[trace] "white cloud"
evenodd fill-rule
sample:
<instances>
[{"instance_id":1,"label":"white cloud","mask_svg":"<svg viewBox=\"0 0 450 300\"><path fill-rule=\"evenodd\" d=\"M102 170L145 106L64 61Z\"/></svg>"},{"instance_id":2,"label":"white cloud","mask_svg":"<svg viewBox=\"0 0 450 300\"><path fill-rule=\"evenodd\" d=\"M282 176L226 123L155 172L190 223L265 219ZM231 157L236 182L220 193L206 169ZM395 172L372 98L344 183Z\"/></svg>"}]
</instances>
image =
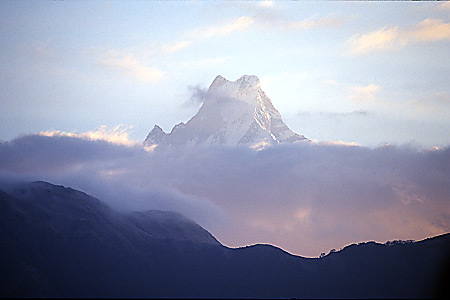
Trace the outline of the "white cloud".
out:
<instances>
[{"instance_id":1,"label":"white cloud","mask_svg":"<svg viewBox=\"0 0 450 300\"><path fill-rule=\"evenodd\" d=\"M100 60L100 65L110 68L115 69L121 72L126 76L137 80L142 83L153 83L160 80L164 76L164 72L153 66L149 66L141 59L140 59L134 54L130 52L122 51L111 49L106 53L101 61Z\"/></svg>"},{"instance_id":2,"label":"white cloud","mask_svg":"<svg viewBox=\"0 0 450 300\"><path fill-rule=\"evenodd\" d=\"M232 20L228 22L218 26L214 26L203 28L196 29L188 33L188 36L191 36L193 40L200 41L218 36L222 36L230 34L234 32L246 29L255 21L252 17L244 16Z\"/></svg>"},{"instance_id":3,"label":"white cloud","mask_svg":"<svg viewBox=\"0 0 450 300\"><path fill-rule=\"evenodd\" d=\"M38 134L42 136L53 137L70 137L93 141L103 140L113 144L129 146L134 146L142 143L135 140L131 140L129 136L129 132L133 127L121 124L109 129L106 125L102 125L94 131L90 131L82 133L58 131L43 131Z\"/></svg>"},{"instance_id":4,"label":"white cloud","mask_svg":"<svg viewBox=\"0 0 450 300\"><path fill-rule=\"evenodd\" d=\"M203 28L199 28L189 31L185 33L183 38L178 41L173 42L162 45L163 52L171 54L180 50L188 47L196 43L198 43L211 38L228 35L235 32L247 29L254 21L253 17L244 16L236 18L222 24Z\"/></svg>"},{"instance_id":5,"label":"white cloud","mask_svg":"<svg viewBox=\"0 0 450 300\"><path fill-rule=\"evenodd\" d=\"M320 17L317 13L307 18L295 21L288 20L286 16L281 15L274 11L267 12L265 11L256 12L255 21L264 27L264 29L273 30L273 29L280 30L309 30L318 28L325 27L331 28L340 26L344 21L342 18L335 16L329 15L324 17Z\"/></svg>"},{"instance_id":6,"label":"white cloud","mask_svg":"<svg viewBox=\"0 0 450 300\"><path fill-rule=\"evenodd\" d=\"M123 50L111 49L104 53L99 63L100 65L120 72L125 76L132 78L142 83L153 83L159 81L164 77L165 73L148 62L153 56L161 54L172 54L197 43L216 37L228 35L238 31L247 29L254 21L252 17L243 16L228 21L222 24L203 28L198 28L187 32L180 40L169 43L154 45L151 47L137 47L127 50ZM216 58L214 59L205 59L190 63L199 67L209 63L220 64L224 62L225 58Z\"/></svg>"},{"instance_id":7,"label":"white cloud","mask_svg":"<svg viewBox=\"0 0 450 300\"><path fill-rule=\"evenodd\" d=\"M351 47L351 53L356 54L360 54L375 50L379 50L398 49L402 47L404 43L399 41L399 32L398 27L389 28L385 27L383 28L363 35L359 34L355 34L348 42Z\"/></svg>"},{"instance_id":8,"label":"white cloud","mask_svg":"<svg viewBox=\"0 0 450 300\"><path fill-rule=\"evenodd\" d=\"M258 1L257 6L260 7L265 8L269 8L274 6L274 1L268 0L264 0L262 1Z\"/></svg>"},{"instance_id":9,"label":"white cloud","mask_svg":"<svg viewBox=\"0 0 450 300\"><path fill-rule=\"evenodd\" d=\"M163 46L163 50L168 53L173 53L178 51L189 46L193 43L193 41L185 40L181 41L172 43L164 44Z\"/></svg>"},{"instance_id":10,"label":"white cloud","mask_svg":"<svg viewBox=\"0 0 450 300\"><path fill-rule=\"evenodd\" d=\"M315 28L320 27L336 27L342 24L342 20L340 18L328 16L327 17L319 18L318 15L314 15L306 19L298 21L289 22L285 24L285 28L289 29L306 30Z\"/></svg>"},{"instance_id":11,"label":"white cloud","mask_svg":"<svg viewBox=\"0 0 450 300\"><path fill-rule=\"evenodd\" d=\"M304 220L310 217L311 213L311 209L307 209L301 208L297 210L295 214L295 217L300 220Z\"/></svg>"},{"instance_id":12,"label":"white cloud","mask_svg":"<svg viewBox=\"0 0 450 300\"><path fill-rule=\"evenodd\" d=\"M372 51L389 50L397 50L414 43L424 43L448 40L450 40L450 23L446 23L442 20L438 19L427 19L413 26L401 28L397 26L389 28L390 27L384 27L378 30L363 34L354 34L347 42L350 48L350 53L355 54L364 54Z\"/></svg>"},{"instance_id":13,"label":"white cloud","mask_svg":"<svg viewBox=\"0 0 450 300\"><path fill-rule=\"evenodd\" d=\"M380 86L374 84L370 84L366 86L352 86L349 88L350 94L351 92L350 98L355 101L372 101L375 97L375 93L380 90Z\"/></svg>"},{"instance_id":14,"label":"white cloud","mask_svg":"<svg viewBox=\"0 0 450 300\"><path fill-rule=\"evenodd\" d=\"M450 40L450 23L445 23L444 21L437 19L428 19L428 18L416 25L414 30L410 33L414 41L423 42L428 42L446 40Z\"/></svg>"},{"instance_id":15,"label":"white cloud","mask_svg":"<svg viewBox=\"0 0 450 300\"><path fill-rule=\"evenodd\" d=\"M398 102L396 105L403 111L408 110L412 115L426 117L430 117L436 120L442 119L443 120L448 120L448 116L450 112L450 95L444 91L438 92L433 92L431 91L422 95L418 95L412 92L405 95L408 99L406 101Z\"/></svg>"},{"instance_id":16,"label":"white cloud","mask_svg":"<svg viewBox=\"0 0 450 300\"><path fill-rule=\"evenodd\" d=\"M353 147L357 147L362 146L358 143L354 142L346 142L341 140L333 141L320 141L316 139L313 139L311 142L314 144L316 144L324 146L340 146Z\"/></svg>"}]
</instances>

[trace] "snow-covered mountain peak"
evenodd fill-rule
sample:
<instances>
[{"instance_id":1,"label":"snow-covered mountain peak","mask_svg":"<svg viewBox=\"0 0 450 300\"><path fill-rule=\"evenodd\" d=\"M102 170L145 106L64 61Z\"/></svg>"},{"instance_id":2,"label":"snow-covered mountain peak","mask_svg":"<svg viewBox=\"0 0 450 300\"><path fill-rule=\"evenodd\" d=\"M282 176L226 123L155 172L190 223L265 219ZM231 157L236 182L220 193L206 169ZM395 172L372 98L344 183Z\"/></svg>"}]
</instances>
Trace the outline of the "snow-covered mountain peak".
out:
<instances>
[{"instance_id":1,"label":"snow-covered mountain peak","mask_svg":"<svg viewBox=\"0 0 450 300\"><path fill-rule=\"evenodd\" d=\"M160 132L164 130L159 126L160 125L155 124L154 128L151 130L157 132L159 131Z\"/></svg>"},{"instance_id":2,"label":"snow-covered mountain peak","mask_svg":"<svg viewBox=\"0 0 450 300\"><path fill-rule=\"evenodd\" d=\"M217 75L215 79L213 81L211 85L212 86L220 85L226 82L227 82L229 81L222 76L221 75Z\"/></svg>"},{"instance_id":3,"label":"snow-covered mountain peak","mask_svg":"<svg viewBox=\"0 0 450 300\"><path fill-rule=\"evenodd\" d=\"M245 75L234 81L230 81L218 75L209 87L203 104L198 113L185 124L181 123L175 126L169 134L165 133L157 126L151 131L144 142L144 145L153 149L158 146L205 145L219 144L228 145L247 145L251 147L257 147L287 142L308 141L305 137L297 134L290 130L282 120L280 113L276 110L270 100L261 89L261 85L258 77L254 75Z\"/></svg>"},{"instance_id":4,"label":"snow-covered mountain peak","mask_svg":"<svg viewBox=\"0 0 450 300\"><path fill-rule=\"evenodd\" d=\"M255 75L244 75L236 81L242 84L246 84L250 86L253 86L258 85L259 88L260 83L259 78Z\"/></svg>"},{"instance_id":5,"label":"snow-covered mountain peak","mask_svg":"<svg viewBox=\"0 0 450 300\"><path fill-rule=\"evenodd\" d=\"M213 81L211 85L211 87L218 86L220 86L224 84L235 83L242 86L243 87L247 86L251 86L255 87L255 86L259 87L260 83L260 82L259 78L255 75L244 75L235 81L230 81L220 75L218 75Z\"/></svg>"},{"instance_id":6,"label":"snow-covered mountain peak","mask_svg":"<svg viewBox=\"0 0 450 300\"><path fill-rule=\"evenodd\" d=\"M246 102L252 105L257 105L259 99L260 100L263 93L261 89L260 82L258 77L254 75L245 75L241 77L235 81L230 81L219 75L215 79L209 88L208 91L205 103L210 102L218 103L228 100L234 100Z\"/></svg>"}]
</instances>

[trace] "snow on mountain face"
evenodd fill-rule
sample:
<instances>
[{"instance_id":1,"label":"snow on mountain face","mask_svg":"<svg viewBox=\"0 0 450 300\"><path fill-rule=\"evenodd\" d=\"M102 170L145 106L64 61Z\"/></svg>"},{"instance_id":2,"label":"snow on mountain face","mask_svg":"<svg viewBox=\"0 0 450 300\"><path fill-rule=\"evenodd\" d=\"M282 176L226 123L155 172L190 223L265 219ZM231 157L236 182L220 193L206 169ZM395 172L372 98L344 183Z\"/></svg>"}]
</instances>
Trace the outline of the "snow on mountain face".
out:
<instances>
[{"instance_id":1,"label":"snow on mountain face","mask_svg":"<svg viewBox=\"0 0 450 300\"><path fill-rule=\"evenodd\" d=\"M282 143L291 143L301 141L309 141L304 136L293 132L282 120L280 113L276 110L270 100L261 89L260 82L257 76L251 76L245 75L233 82L226 79L219 75L214 80L208 90L203 104L198 113L185 124L181 123L175 126L170 133L166 133L157 125L151 130L144 142L145 147L169 146L210 145L218 144L227 145L247 145L251 147L258 147Z\"/></svg>"}]
</instances>

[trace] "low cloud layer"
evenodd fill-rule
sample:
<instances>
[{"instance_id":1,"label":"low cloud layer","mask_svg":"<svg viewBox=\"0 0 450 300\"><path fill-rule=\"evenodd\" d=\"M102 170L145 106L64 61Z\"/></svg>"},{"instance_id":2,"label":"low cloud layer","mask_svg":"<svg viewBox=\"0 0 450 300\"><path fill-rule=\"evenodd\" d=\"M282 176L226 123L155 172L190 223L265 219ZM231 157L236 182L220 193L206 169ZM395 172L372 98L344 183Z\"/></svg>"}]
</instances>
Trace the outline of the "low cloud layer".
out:
<instances>
[{"instance_id":1,"label":"low cloud layer","mask_svg":"<svg viewBox=\"0 0 450 300\"><path fill-rule=\"evenodd\" d=\"M95 130L81 133L72 132L56 131L44 131L39 133L39 135L44 136L53 137L57 136L64 137L73 137L81 139L95 141L93 140L98 140L105 141L111 143L120 145L133 146L139 144L139 142L130 138L129 132L133 127L121 124L109 129L106 125L102 125Z\"/></svg>"},{"instance_id":2,"label":"low cloud layer","mask_svg":"<svg viewBox=\"0 0 450 300\"><path fill-rule=\"evenodd\" d=\"M406 147L389 146L376 149L352 146L307 143L296 145L282 145L256 151L243 147L208 147L189 152L181 150L147 152L142 147L111 143L104 140L89 140L74 136L54 136L30 135L0 144L0 178L3 182L8 178L31 180L43 180L80 189L101 199L116 208L127 210L161 209L178 211L193 219L209 230L223 243L230 246L241 246L254 243L271 243L291 252L305 256L315 256L350 243L371 240L384 241L394 239L419 239L450 231L450 209L449 205L450 185L450 148L419 151Z\"/></svg>"}]
</instances>

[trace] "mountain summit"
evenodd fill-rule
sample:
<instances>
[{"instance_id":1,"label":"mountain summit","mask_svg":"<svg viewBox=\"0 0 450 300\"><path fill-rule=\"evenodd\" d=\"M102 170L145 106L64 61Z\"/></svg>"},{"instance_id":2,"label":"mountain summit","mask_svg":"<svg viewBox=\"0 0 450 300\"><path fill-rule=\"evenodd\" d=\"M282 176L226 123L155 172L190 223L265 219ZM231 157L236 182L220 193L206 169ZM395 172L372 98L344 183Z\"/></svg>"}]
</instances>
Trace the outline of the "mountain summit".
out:
<instances>
[{"instance_id":1,"label":"mountain summit","mask_svg":"<svg viewBox=\"0 0 450 300\"><path fill-rule=\"evenodd\" d=\"M309 141L305 137L294 132L283 122L280 114L262 90L258 76L245 75L235 81L230 81L219 75L214 79L207 92L203 104L198 113L185 124L181 123L175 126L170 133L166 133L157 125L151 130L144 142L147 147L167 146L210 145L218 144L227 145L247 145L251 147L258 147L282 143L292 143L300 141Z\"/></svg>"}]
</instances>

